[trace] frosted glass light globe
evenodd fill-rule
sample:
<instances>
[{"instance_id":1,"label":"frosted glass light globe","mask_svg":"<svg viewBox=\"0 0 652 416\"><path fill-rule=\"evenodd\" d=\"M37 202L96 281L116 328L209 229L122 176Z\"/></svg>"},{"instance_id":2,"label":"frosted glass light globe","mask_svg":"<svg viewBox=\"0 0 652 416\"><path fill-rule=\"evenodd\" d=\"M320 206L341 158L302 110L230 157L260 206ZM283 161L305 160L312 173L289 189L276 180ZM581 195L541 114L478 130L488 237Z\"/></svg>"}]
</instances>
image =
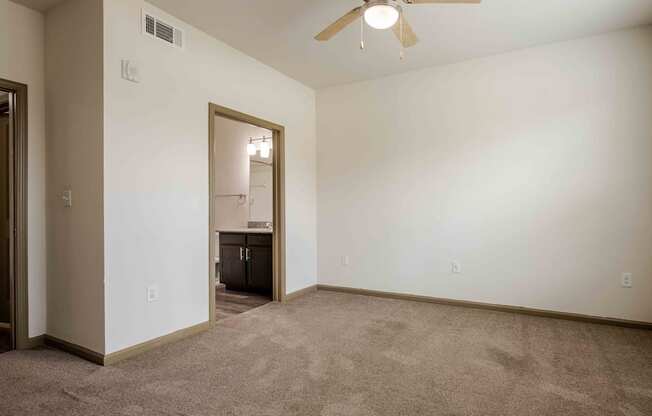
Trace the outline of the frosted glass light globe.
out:
<instances>
[{"instance_id":1,"label":"frosted glass light globe","mask_svg":"<svg viewBox=\"0 0 652 416\"><path fill-rule=\"evenodd\" d=\"M263 158L269 158L270 156L270 148L269 141L268 143L265 139L260 145L260 156Z\"/></svg>"},{"instance_id":2,"label":"frosted glass light globe","mask_svg":"<svg viewBox=\"0 0 652 416\"><path fill-rule=\"evenodd\" d=\"M255 144L250 140L250 141L247 145L247 152L249 156L251 156L256 155L257 151L257 148Z\"/></svg>"},{"instance_id":3,"label":"frosted glass light globe","mask_svg":"<svg viewBox=\"0 0 652 416\"><path fill-rule=\"evenodd\" d=\"M394 6L381 4L379 5L375 5L365 10L364 15L365 20L368 25L376 29L387 29L393 26L397 21L399 17L399 12Z\"/></svg>"}]
</instances>

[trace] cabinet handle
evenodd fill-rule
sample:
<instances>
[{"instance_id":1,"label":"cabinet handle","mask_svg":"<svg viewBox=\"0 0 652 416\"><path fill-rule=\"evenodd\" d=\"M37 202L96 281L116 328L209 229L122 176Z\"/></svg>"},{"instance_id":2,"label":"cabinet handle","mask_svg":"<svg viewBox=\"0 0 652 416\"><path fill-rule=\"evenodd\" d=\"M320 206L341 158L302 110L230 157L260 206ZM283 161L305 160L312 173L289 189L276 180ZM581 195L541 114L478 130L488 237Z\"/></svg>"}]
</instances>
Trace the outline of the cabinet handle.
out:
<instances>
[{"instance_id":1,"label":"cabinet handle","mask_svg":"<svg viewBox=\"0 0 652 416\"><path fill-rule=\"evenodd\" d=\"M248 248L246 248L246 261L250 261L251 257L250 256L250 249Z\"/></svg>"},{"instance_id":2,"label":"cabinet handle","mask_svg":"<svg viewBox=\"0 0 652 416\"><path fill-rule=\"evenodd\" d=\"M244 259L244 248L242 247L240 247L240 261L243 261Z\"/></svg>"}]
</instances>

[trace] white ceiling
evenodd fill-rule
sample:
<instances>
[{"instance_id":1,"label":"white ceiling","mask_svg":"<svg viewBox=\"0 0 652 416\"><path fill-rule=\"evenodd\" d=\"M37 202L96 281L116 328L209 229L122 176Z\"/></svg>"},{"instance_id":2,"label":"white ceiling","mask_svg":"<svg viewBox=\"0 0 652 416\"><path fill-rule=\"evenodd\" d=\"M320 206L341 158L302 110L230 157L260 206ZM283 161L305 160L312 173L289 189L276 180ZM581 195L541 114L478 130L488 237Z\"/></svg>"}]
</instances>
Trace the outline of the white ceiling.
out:
<instances>
[{"instance_id":1,"label":"white ceiling","mask_svg":"<svg viewBox=\"0 0 652 416\"><path fill-rule=\"evenodd\" d=\"M325 27L351 9L361 4L363 0L185 0L149 0L149 2L268 65L308 85L316 88L364 80L426 67L456 62L532 46L582 37L634 26L652 23L652 0L485 0L479 5L405 5L406 14L420 40L418 45L407 50L405 61L399 61L399 46L391 31L367 30L365 53L358 50L360 25L354 23L327 43L316 42L313 37ZM42 10L62 0L13 0Z\"/></svg>"},{"instance_id":2,"label":"white ceiling","mask_svg":"<svg viewBox=\"0 0 652 416\"><path fill-rule=\"evenodd\" d=\"M390 30L380 31L369 29L364 54L359 49L359 24L353 24L326 43L317 42L312 38L326 26L354 7L362 4L362 0L196 0L190 1L168 0L149 0L155 5L249 55L308 85L316 88L374 78L405 71L480 57L535 45L571 39L637 25L652 23L652 0L485 0L479 5L410 5L405 7L406 14L420 40L418 45L409 49L403 62L399 61L399 45Z\"/></svg>"}]
</instances>

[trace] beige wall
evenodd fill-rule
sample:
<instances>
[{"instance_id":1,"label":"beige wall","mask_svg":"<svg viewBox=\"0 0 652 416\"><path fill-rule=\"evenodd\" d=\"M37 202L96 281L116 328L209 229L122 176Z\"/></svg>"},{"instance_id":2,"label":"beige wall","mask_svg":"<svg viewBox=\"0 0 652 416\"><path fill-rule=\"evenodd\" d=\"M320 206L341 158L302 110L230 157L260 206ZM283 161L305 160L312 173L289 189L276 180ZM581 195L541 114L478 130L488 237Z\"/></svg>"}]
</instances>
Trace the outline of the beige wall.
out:
<instances>
[{"instance_id":1,"label":"beige wall","mask_svg":"<svg viewBox=\"0 0 652 416\"><path fill-rule=\"evenodd\" d=\"M231 228L246 227L249 219L250 167L250 160L247 150L248 137L271 136L270 131L255 126L217 116L215 120L215 139L214 143L215 173L215 195L234 194L243 194L248 197L243 200L237 197L230 197L216 196L215 201L215 225L217 229L224 228Z\"/></svg>"},{"instance_id":2,"label":"beige wall","mask_svg":"<svg viewBox=\"0 0 652 416\"><path fill-rule=\"evenodd\" d=\"M105 351L104 332L103 195L103 60L102 0L69 0L47 12L46 20L46 68L48 121L47 125L48 177L48 334L101 353ZM73 206L66 209L59 195L66 189L72 189Z\"/></svg>"},{"instance_id":3,"label":"beige wall","mask_svg":"<svg viewBox=\"0 0 652 416\"><path fill-rule=\"evenodd\" d=\"M26 84L28 88L28 173L27 177L28 195L28 257L29 337L35 337L46 332L46 220L45 203L46 191L45 168L45 95L44 72L44 19L42 14L6 0L0 0L0 77L9 80Z\"/></svg>"},{"instance_id":4,"label":"beige wall","mask_svg":"<svg viewBox=\"0 0 652 416\"><path fill-rule=\"evenodd\" d=\"M562 43L318 91L318 235L320 283L546 309L652 322L652 28L648 27ZM621 289L621 272L633 272L634 288ZM452 261L461 262L462 274L451 274ZM350 256L350 265L343 265L342 256Z\"/></svg>"},{"instance_id":5,"label":"beige wall","mask_svg":"<svg viewBox=\"0 0 652 416\"><path fill-rule=\"evenodd\" d=\"M105 128L104 143L106 312L106 344L108 353L208 320L208 274L208 103L212 102L286 126L286 236L287 290L291 292L316 284L315 91L139 0L112 0L104 3ZM184 29L185 49L174 48L141 34L140 16L142 8ZM141 83L133 83L120 79L120 62L124 59L136 60L140 65ZM146 294L149 285L158 285L160 300L148 304Z\"/></svg>"}]
</instances>

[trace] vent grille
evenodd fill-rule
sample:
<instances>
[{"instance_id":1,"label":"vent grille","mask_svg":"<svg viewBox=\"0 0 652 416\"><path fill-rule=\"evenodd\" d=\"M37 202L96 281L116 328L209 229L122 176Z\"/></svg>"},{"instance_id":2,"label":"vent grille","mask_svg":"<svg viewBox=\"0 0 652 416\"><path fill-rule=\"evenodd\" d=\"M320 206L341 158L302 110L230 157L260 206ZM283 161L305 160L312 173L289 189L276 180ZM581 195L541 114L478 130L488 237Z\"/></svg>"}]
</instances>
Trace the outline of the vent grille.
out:
<instances>
[{"instance_id":1,"label":"vent grille","mask_svg":"<svg viewBox=\"0 0 652 416\"><path fill-rule=\"evenodd\" d=\"M145 18L145 32L153 36L155 35L155 20L152 16L146 15Z\"/></svg>"},{"instance_id":2,"label":"vent grille","mask_svg":"<svg viewBox=\"0 0 652 416\"><path fill-rule=\"evenodd\" d=\"M144 33L153 37L180 48L183 47L183 31L149 14L143 13L144 19L143 25Z\"/></svg>"},{"instance_id":3,"label":"vent grille","mask_svg":"<svg viewBox=\"0 0 652 416\"><path fill-rule=\"evenodd\" d=\"M157 20L156 25L156 37L165 41L169 43L174 44L174 28Z\"/></svg>"},{"instance_id":4,"label":"vent grille","mask_svg":"<svg viewBox=\"0 0 652 416\"><path fill-rule=\"evenodd\" d=\"M178 47L182 47L183 45L183 33L180 29L176 28L174 30L174 44Z\"/></svg>"}]
</instances>

